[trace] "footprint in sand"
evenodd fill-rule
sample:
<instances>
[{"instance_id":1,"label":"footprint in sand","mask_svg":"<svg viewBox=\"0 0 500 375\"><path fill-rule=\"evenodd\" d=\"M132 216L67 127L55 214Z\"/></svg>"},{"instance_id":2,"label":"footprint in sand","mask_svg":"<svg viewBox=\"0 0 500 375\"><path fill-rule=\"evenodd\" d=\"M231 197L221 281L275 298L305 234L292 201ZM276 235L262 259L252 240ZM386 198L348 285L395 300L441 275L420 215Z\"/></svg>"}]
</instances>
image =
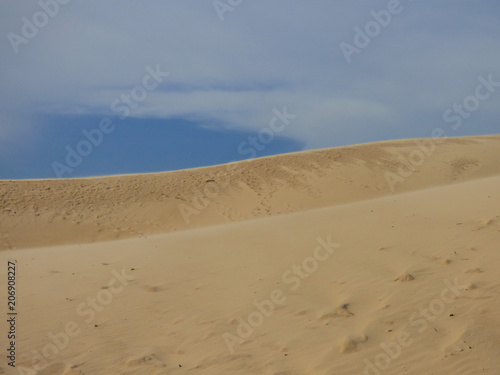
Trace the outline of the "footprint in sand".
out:
<instances>
[{"instance_id":1,"label":"footprint in sand","mask_svg":"<svg viewBox=\"0 0 500 375\"><path fill-rule=\"evenodd\" d=\"M473 231L477 231L485 229L490 227L497 223L497 219L488 219L482 221L475 227L474 227Z\"/></svg>"},{"instance_id":2,"label":"footprint in sand","mask_svg":"<svg viewBox=\"0 0 500 375\"><path fill-rule=\"evenodd\" d=\"M476 268L474 269L470 269L464 272L467 273L483 273L484 271L480 268Z\"/></svg>"},{"instance_id":3,"label":"footprint in sand","mask_svg":"<svg viewBox=\"0 0 500 375\"><path fill-rule=\"evenodd\" d=\"M362 337L358 337L354 338L352 337L348 337L344 338L344 339L339 346L339 352L343 354L348 354L357 351L358 345L359 343L366 342L367 338L368 337L364 336Z\"/></svg>"},{"instance_id":4,"label":"footprint in sand","mask_svg":"<svg viewBox=\"0 0 500 375\"><path fill-rule=\"evenodd\" d=\"M154 293L159 292L163 290L164 289L158 286L146 286L145 288L147 292Z\"/></svg>"},{"instance_id":5,"label":"footprint in sand","mask_svg":"<svg viewBox=\"0 0 500 375\"><path fill-rule=\"evenodd\" d=\"M394 279L395 282L405 282L414 280L416 278L413 275L409 274L404 274Z\"/></svg>"},{"instance_id":6,"label":"footprint in sand","mask_svg":"<svg viewBox=\"0 0 500 375\"><path fill-rule=\"evenodd\" d=\"M465 287L465 290L468 291L472 290L477 289L477 285L476 285L472 283L469 284L468 283Z\"/></svg>"},{"instance_id":7,"label":"footprint in sand","mask_svg":"<svg viewBox=\"0 0 500 375\"><path fill-rule=\"evenodd\" d=\"M381 251L385 251L390 249L391 248L393 247L391 246L383 246L385 247L381 247L377 250Z\"/></svg>"},{"instance_id":8,"label":"footprint in sand","mask_svg":"<svg viewBox=\"0 0 500 375\"><path fill-rule=\"evenodd\" d=\"M166 369L167 365L163 362L154 354L148 355L143 355L130 358L126 363L126 366L134 368L136 367L140 367L145 370L147 369L151 370L161 370ZM157 372L155 373L161 374L161 372Z\"/></svg>"},{"instance_id":9,"label":"footprint in sand","mask_svg":"<svg viewBox=\"0 0 500 375\"><path fill-rule=\"evenodd\" d=\"M348 338L344 340L339 347L339 352L344 354L349 353L356 351L357 347L357 342L354 340L350 338Z\"/></svg>"},{"instance_id":10,"label":"footprint in sand","mask_svg":"<svg viewBox=\"0 0 500 375\"><path fill-rule=\"evenodd\" d=\"M448 265L452 263L452 260L448 259L449 258L445 258L434 256L430 258L434 261L439 262L444 265Z\"/></svg>"},{"instance_id":11,"label":"footprint in sand","mask_svg":"<svg viewBox=\"0 0 500 375\"><path fill-rule=\"evenodd\" d=\"M336 309L332 312L324 314L318 320L323 321L331 319L343 318L347 318L354 315L348 308L349 304L343 304Z\"/></svg>"},{"instance_id":12,"label":"footprint in sand","mask_svg":"<svg viewBox=\"0 0 500 375\"><path fill-rule=\"evenodd\" d=\"M84 375L85 373L77 368L78 367L73 367L67 370L67 371L62 374L64 375Z\"/></svg>"}]
</instances>

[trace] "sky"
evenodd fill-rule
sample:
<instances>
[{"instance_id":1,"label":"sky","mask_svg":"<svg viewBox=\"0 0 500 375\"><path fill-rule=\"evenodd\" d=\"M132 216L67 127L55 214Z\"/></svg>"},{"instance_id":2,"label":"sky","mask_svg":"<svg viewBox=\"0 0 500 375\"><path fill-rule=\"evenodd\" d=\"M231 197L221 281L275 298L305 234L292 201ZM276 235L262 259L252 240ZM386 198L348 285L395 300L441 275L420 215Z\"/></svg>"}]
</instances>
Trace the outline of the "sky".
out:
<instances>
[{"instance_id":1,"label":"sky","mask_svg":"<svg viewBox=\"0 0 500 375\"><path fill-rule=\"evenodd\" d=\"M0 179L63 178L176 170L224 163L283 153L393 139L431 137L435 129L442 129L446 137L500 133L500 1L427 0L382 1L284 0L42 0L4 1L0 3Z\"/></svg>"}]
</instances>

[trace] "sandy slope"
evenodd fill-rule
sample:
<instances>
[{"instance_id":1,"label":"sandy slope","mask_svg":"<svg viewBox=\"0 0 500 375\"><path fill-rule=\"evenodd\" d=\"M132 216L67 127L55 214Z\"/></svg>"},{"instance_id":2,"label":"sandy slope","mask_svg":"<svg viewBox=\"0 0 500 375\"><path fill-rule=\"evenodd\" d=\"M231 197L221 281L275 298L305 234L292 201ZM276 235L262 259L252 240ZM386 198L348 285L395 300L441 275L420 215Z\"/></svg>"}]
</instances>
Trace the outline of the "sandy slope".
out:
<instances>
[{"instance_id":1,"label":"sandy slope","mask_svg":"<svg viewBox=\"0 0 500 375\"><path fill-rule=\"evenodd\" d=\"M10 249L74 243L84 243L175 231L305 210L388 195L493 175L500 173L500 136L486 136L448 139L392 141L278 156L220 166L168 173L68 180L0 181L0 249Z\"/></svg>"},{"instance_id":2,"label":"sandy slope","mask_svg":"<svg viewBox=\"0 0 500 375\"><path fill-rule=\"evenodd\" d=\"M14 372L2 360L0 373L48 375L71 374L267 374L271 375L388 374L500 374L500 349L499 300L500 176L498 161L500 136L448 140L396 189L407 193L393 195L377 162L383 160L379 153L413 152L408 141L377 144L265 159L236 165L241 176L251 175L241 184L232 179L228 191L213 198L214 202L200 212L192 230L98 243L78 244L87 238L75 236L73 245L2 251L1 280L6 280L6 260L17 260L18 304L18 368ZM146 218L145 210L150 210L155 187L185 183L174 174L65 181L85 187L72 191L82 216L87 212L84 207L92 199L114 198L113 218L102 218L105 229L107 219L119 223ZM10 204L12 216L2 217L2 229L12 245L24 246L39 239L36 224L21 203L26 201L19 193L28 187L38 192L59 189L56 181L4 182L4 201ZM66 242L73 240L62 219L53 219L43 243ZM253 176L285 177L273 174L283 166L303 177L301 182L290 179L281 186ZM42 218L51 208L58 211L61 200L53 199L38 207ZM149 203L129 202L136 193L130 186L136 186ZM32 239L22 243L22 229L9 223L25 218L24 236ZM214 176L205 169L185 172L207 179ZM113 182L116 190L131 195L115 197L105 186ZM271 216L287 204L293 213ZM232 207L238 214L224 216L224 207ZM4 281L0 290L2 301L6 301L6 286ZM17 199L9 185L18 184ZM211 216L218 226L205 226ZM8 329L4 318L0 328L5 334ZM96 212L80 220L91 222ZM340 165L331 166L333 157ZM248 187L255 177L253 190Z\"/></svg>"}]
</instances>

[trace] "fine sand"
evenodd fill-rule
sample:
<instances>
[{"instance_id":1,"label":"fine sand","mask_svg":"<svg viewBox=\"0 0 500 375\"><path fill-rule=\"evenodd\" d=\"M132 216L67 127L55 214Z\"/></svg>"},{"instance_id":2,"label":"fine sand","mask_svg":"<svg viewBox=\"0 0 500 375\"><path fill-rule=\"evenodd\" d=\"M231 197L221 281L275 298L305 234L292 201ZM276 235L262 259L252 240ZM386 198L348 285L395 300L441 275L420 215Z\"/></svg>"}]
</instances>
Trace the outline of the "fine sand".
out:
<instances>
[{"instance_id":1,"label":"fine sand","mask_svg":"<svg viewBox=\"0 0 500 375\"><path fill-rule=\"evenodd\" d=\"M500 250L500 135L460 138L392 141L291 154L193 170L155 174L64 180L0 181L0 256L2 260L0 291L4 307L0 334L3 351L0 374L68 375L81 374L208 374L276 375L391 374L500 374ZM8 367L7 261L16 263L16 368Z\"/></svg>"}]
</instances>

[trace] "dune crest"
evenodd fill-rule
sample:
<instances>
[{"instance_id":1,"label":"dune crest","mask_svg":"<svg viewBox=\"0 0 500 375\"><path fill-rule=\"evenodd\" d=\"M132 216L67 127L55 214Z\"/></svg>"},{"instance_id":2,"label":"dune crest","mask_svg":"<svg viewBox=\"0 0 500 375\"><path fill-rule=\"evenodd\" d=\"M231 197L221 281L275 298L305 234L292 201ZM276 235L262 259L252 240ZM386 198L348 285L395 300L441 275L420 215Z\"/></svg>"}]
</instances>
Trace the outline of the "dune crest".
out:
<instances>
[{"instance_id":1,"label":"dune crest","mask_svg":"<svg viewBox=\"0 0 500 375\"><path fill-rule=\"evenodd\" d=\"M303 211L417 190L500 174L500 135L459 138L403 140L374 143L281 155L217 166L165 173L78 179L54 180L0 181L0 249L10 249L103 241L185 230L213 225Z\"/></svg>"}]
</instances>

